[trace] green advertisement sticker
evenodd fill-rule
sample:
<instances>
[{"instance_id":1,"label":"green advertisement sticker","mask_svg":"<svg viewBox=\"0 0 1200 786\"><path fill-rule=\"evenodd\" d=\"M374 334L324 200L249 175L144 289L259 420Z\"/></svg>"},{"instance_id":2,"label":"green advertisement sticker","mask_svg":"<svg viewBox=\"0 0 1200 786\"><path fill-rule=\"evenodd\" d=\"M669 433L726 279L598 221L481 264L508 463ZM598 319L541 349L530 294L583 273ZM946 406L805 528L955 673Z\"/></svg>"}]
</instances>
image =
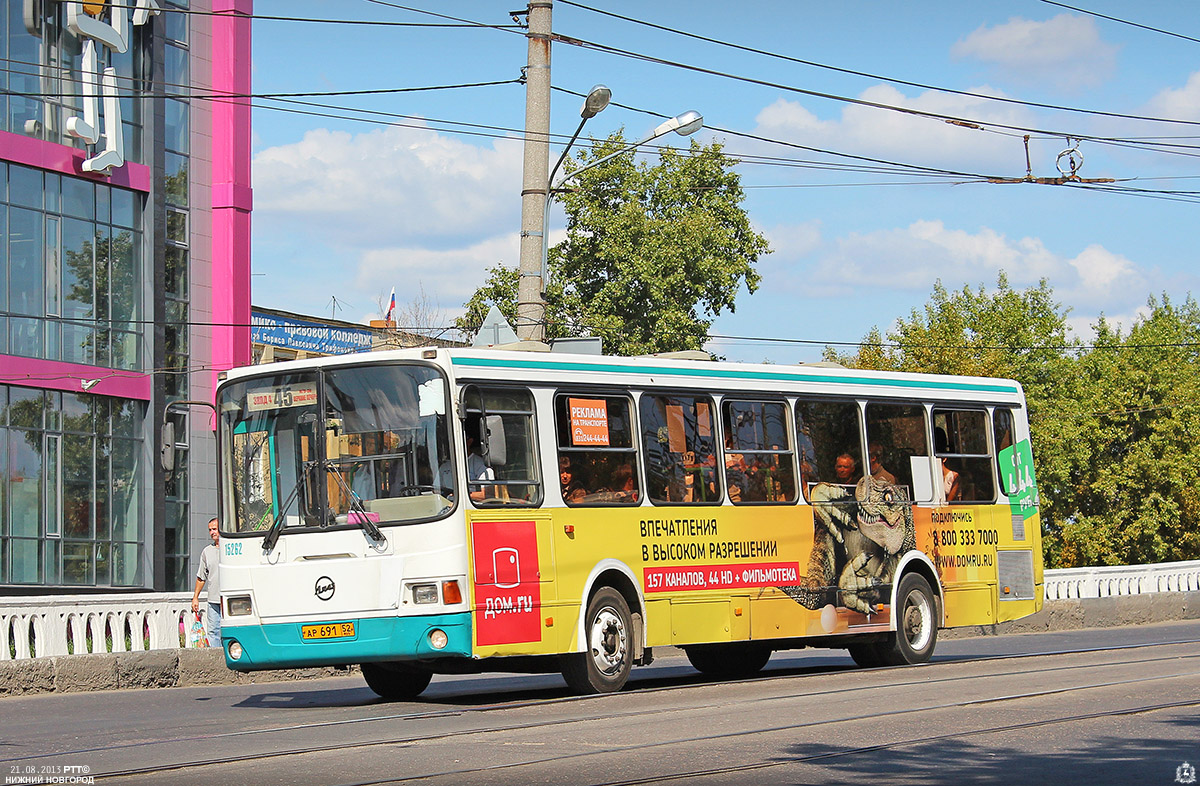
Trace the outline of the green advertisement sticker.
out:
<instances>
[{"instance_id":1,"label":"green advertisement sticker","mask_svg":"<svg viewBox=\"0 0 1200 786\"><path fill-rule=\"evenodd\" d=\"M999 454L999 464L1005 491L1010 501L1010 506L1013 514L1020 514L1026 519L1036 513L1038 500L1031 445L1027 439L1002 450Z\"/></svg>"}]
</instances>

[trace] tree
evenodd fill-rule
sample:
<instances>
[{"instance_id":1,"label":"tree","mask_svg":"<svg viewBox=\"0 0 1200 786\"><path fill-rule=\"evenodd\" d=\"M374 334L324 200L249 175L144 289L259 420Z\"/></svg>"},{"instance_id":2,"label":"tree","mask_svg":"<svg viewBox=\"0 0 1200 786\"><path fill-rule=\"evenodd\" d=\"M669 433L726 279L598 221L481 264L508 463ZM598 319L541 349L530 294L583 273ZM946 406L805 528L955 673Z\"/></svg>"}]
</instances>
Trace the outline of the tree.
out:
<instances>
[{"instance_id":1,"label":"tree","mask_svg":"<svg viewBox=\"0 0 1200 786\"><path fill-rule=\"evenodd\" d=\"M858 353L840 356L827 348L825 356L855 367L1008 377L1021 381L1026 393L1041 503L1041 516L1046 564L1051 567L1103 564L1133 564L1200 558L1200 447L1195 438L1200 428L1200 306L1190 296L1179 306L1165 296L1149 299L1146 311L1125 334L1102 317L1093 327L1097 338L1087 349L1070 337L1063 308L1046 282L1020 292L1013 290L1002 273L995 291L965 289L951 294L938 282L925 309L899 321L883 343L876 328L867 335Z\"/></svg>"},{"instance_id":2,"label":"tree","mask_svg":"<svg viewBox=\"0 0 1200 786\"><path fill-rule=\"evenodd\" d=\"M470 338L478 333L486 317L490 304L495 303L511 325L516 325L519 272L517 268L499 263L488 270L489 275L485 284L477 290L464 305L464 314L455 321L456 329ZM557 336L548 334L548 338Z\"/></svg>"},{"instance_id":3,"label":"tree","mask_svg":"<svg viewBox=\"0 0 1200 786\"><path fill-rule=\"evenodd\" d=\"M547 337L598 335L609 353L627 355L702 348L713 319L726 310L732 311L742 285L753 294L761 278L754 268L759 256L770 251L766 239L754 231L742 206L744 195L732 163L717 142L703 147L693 140L687 153L664 147L656 164L637 163L632 151L580 174L559 198L567 213L567 239L550 250L548 264L550 279L547 289ZM517 271L501 267L492 269L488 283L467 302L468 314L458 323L462 330L476 329L490 299L511 319L515 312ZM619 132L567 164L568 173L624 148L627 144Z\"/></svg>"},{"instance_id":4,"label":"tree","mask_svg":"<svg viewBox=\"0 0 1200 786\"><path fill-rule=\"evenodd\" d=\"M1076 433L1087 459L1075 467L1070 497L1064 503L1060 558L1064 564L1130 564L1199 558L1200 549L1200 449L1194 436L1200 431L1200 309L1190 296L1177 306L1164 294L1161 300L1149 298L1146 314L1136 320L1126 336L1102 319L1096 327L1096 344L1079 363L1085 411L1076 414Z\"/></svg>"},{"instance_id":5,"label":"tree","mask_svg":"<svg viewBox=\"0 0 1200 786\"><path fill-rule=\"evenodd\" d=\"M877 328L868 333L856 354L839 355L827 348L824 357L854 367L902 371L1014 378L1022 384L1026 394L1038 483L1042 502L1041 515L1047 564L1057 564L1063 526L1068 521L1074 470L1088 461L1078 433L1085 424L1076 416L1083 407L1076 369L1080 343L1072 337L1066 320L1069 310L1056 301L1047 280L1021 291L1013 289L1002 271L993 290L966 287L951 293L938 281L923 310L913 309L908 319L899 319L884 343Z\"/></svg>"}]
</instances>

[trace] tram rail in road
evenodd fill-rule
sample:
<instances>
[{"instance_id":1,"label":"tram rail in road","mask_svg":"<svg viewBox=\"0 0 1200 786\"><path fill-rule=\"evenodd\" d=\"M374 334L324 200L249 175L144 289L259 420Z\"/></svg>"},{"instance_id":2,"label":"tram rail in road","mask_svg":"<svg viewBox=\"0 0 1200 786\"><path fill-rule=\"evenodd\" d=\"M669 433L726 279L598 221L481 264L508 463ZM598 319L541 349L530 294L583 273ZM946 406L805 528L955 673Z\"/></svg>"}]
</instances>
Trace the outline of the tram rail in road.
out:
<instances>
[{"instance_id":1,"label":"tram rail in road","mask_svg":"<svg viewBox=\"0 0 1200 786\"><path fill-rule=\"evenodd\" d=\"M294 783L645 783L684 779L707 783L838 782L1071 782L1076 770L1093 775L1078 782L1113 783L1156 772L1163 778L1137 778L1136 782L1172 782L1175 768L1196 756L1196 707L1200 699L1200 621L1135 628L946 641L936 661L924 667L856 669L838 652L783 653L759 679L718 683L698 676L681 657L666 657L642 672L626 692L587 698L570 697L555 677L469 677L438 682L422 702L382 704L354 676L315 682L13 698L0 702L21 724L7 724L3 769L80 766L102 782L159 783L283 782ZM953 753L954 776L932 764L948 765L947 750ZM111 718L97 728L95 717Z\"/></svg>"}]
</instances>

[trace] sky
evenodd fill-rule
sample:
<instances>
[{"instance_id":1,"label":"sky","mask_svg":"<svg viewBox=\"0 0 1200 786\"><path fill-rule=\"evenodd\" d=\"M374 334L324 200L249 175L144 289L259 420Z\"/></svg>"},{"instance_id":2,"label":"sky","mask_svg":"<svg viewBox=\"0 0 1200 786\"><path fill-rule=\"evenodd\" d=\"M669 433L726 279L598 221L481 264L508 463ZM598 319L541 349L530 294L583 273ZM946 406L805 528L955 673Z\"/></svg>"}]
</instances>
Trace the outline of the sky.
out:
<instances>
[{"instance_id":1,"label":"sky","mask_svg":"<svg viewBox=\"0 0 1200 786\"><path fill-rule=\"evenodd\" d=\"M709 349L735 361L790 363L819 361L823 345L859 342L873 326L884 331L924 306L939 279L948 289L994 287L1001 271L1017 289L1047 279L1082 340L1100 315L1128 327L1153 296L1179 300L1200 289L1196 250L1200 191L1200 40L1200 20L1187 0L1133 4L1111 0L1074 0L1075 10L1041 0L998 2L848 0L840 3L581 0L582 7L558 0L552 14L555 33L694 68L685 68L563 43L552 45L552 86L582 95L599 82L611 88L613 104L586 124L583 136L642 138L664 117L695 109L706 119L697 141L723 143L745 190L744 209L773 249L757 261L762 285L715 319ZM449 324L495 264L517 265L525 90L516 80L527 60L527 42L508 14L522 4L492 0L377 2L366 0L255 0L255 15L442 24L427 11L496 27L369 26L255 19L252 80L255 94L379 90L502 82L498 85L364 95L296 97L317 106L257 98L254 114L253 305L361 322L377 316L394 286L399 307L421 301L427 321ZM1020 179L1026 175L1025 134L1033 177L1052 177L1074 157L1079 178L1115 178L1113 185L1079 187L982 181L978 176ZM552 162L579 121L580 98L555 90L551 105ZM565 236L560 207L551 212L551 243ZM672 134L663 142L685 147L688 141Z\"/></svg>"}]
</instances>

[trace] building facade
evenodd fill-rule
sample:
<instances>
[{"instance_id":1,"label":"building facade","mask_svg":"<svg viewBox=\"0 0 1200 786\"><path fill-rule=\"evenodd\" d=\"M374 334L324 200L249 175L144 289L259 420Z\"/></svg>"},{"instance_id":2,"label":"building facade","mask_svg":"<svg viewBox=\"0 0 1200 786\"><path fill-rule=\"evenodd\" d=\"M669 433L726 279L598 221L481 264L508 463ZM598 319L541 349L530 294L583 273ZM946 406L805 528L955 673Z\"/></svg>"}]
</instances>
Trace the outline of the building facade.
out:
<instances>
[{"instance_id":1,"label":"building facade","mask_svg":"<svg viewBox=\"0 0 1200 786\"><path fill-rule=\"evenodd\" d=\"M442 338L434 338L403 330L397 330L391 323L375 319L370 326L322 317L303 315L281 310L254 306L252 310L251 347L252 362L256 364L278 362L316 357L422 346L464 346L464 343Z\"/></svg>"},{"instance_id":2,"label":"building facade","mask_svg":"<svg viewBox=\"0 0 1200 786\"><path fill-rule=\"evenodd\" d=\"M250 361L250 70L251 0L141 0L78 2L71 0L0 0L0 339L0 594L188 589L217 496L211 412L198 408L176 415L176 471L168 478L160 467L158 444L167 403L183 400L210 400L218 372Z\"/></svg>"}]
</instances>

